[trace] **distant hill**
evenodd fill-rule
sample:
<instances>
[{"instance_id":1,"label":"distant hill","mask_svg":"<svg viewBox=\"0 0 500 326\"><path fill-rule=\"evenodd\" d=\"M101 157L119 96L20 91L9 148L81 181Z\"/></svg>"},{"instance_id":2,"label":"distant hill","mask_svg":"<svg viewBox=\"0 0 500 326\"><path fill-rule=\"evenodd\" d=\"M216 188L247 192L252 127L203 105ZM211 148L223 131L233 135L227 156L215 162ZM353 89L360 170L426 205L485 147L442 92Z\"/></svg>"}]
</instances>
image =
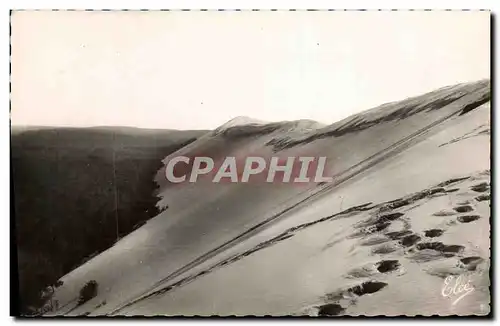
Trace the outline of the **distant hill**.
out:
<instances>
[{"instance_id":1,"label":"distant hill","mask_svg":"<svg viewBox=\"0 0 500 326\"><path fill-rule=\"evenodd\" d=\"M157 206L156 185L153 180L156 172L162 165L161 161L164 157L196 139L207 131L156 130L121 127L71 128L37 127L13 127L11 135L11 153L14 207L12 212L15 219L18 250L21 303L23 308L37 304L42 289L82 263L90 256L95 255L113 245L116 241L159 213Z\"/></svg>"}]
</instances>

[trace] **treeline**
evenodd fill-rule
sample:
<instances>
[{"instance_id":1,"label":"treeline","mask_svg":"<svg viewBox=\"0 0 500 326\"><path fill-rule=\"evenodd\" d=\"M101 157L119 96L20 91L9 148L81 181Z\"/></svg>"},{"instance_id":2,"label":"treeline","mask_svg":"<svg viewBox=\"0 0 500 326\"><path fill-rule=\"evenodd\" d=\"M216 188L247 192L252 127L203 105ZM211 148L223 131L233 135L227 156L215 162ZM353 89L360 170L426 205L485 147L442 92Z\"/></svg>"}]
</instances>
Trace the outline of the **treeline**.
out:
<instances>
[{"instance_id":1,"label":"treeline","mask_svg":"<svg viewBox=\"0 0 500 326\"><path fill-rule=\"evenodd\" d=\"M151 131L89 128L85 129L59 129L35 130L11 135L11 156L14 205L12 213L14 217L17 246L20 307L20 314L28 313L43 304L42 291L48 286L56 284L59 278L99 253L113 245L116 241L158 214L156 191L157 187L154 177L160 168L164 157L196 139L202 133L197 131Z\"/></svg>"}]
</instances>

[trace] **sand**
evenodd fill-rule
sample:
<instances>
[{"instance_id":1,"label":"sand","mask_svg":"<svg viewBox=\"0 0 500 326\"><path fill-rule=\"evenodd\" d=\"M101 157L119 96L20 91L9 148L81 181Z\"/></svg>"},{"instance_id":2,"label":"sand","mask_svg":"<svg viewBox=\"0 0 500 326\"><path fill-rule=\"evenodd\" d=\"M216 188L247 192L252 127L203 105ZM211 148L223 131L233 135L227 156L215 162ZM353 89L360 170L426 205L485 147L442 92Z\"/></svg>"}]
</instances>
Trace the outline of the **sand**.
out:
<instances>
[{"instance_id":1,"label":"sand","mask_svg":"<svg viewBox=\"0 0 500 326\"><path fill-rule=\"evenodd\" d=\"M232 133L210 133L175 154L208 152L213 156L258 154L263 155L284 155L325 154L334 162L328 171L336 181L328 185L309 184L300 188L281 185L226 185L203 183L174 187L159 179L164 171L159 171L157 181L162 188L160 206L169 205L169 209L120 241L116 245L65 276L55 298L59 303L59 309L48 314L87 315L358 315L464 315L489 313L490 215L490 167L490 102L484 103L486 83L477 83L443 90L370 111L364 116L301 134L290 134L290 124L252 124L248 129L239 124L223 129ZM91 278L100 283L97 297L80 306L76 306L79 289ZM450 296L447 286L458 280L470 292L456 303L459 285ZM390 119L380 112L400 115Z\"/></svg>"}]
</instances>

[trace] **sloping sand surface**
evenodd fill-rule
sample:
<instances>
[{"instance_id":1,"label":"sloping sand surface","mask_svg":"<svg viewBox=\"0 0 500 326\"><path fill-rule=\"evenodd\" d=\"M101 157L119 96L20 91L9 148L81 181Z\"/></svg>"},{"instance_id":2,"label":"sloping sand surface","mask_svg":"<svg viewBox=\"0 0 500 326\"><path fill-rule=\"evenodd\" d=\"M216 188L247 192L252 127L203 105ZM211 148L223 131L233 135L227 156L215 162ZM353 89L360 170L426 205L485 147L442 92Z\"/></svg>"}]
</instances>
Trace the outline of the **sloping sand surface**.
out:
<instances>
[{"instance_id":1,"label":"sloping sand surface","mask_svg":"<svg viewBox=\"0 0 500 326\"><path fill-rule=\"evenodd\" d=\"M108 250L64 277L64 285L55 293L60 307L54 314L199 315L283 315L306 314L316 315L361 314L486 314L489 310L488 276L489 256L489 134L481 131L489 128L489 81L456 86L397 103L392 103L324 128L307 128L301 133L304 123L240 124L209 133L171 156L208 154L212 157L239 156L326 156L330 159L327 174L335 177L332 184L309 184L298 186L283 184L215 184L208 182L174 185L167 184L161 170L157 177L163 199L158 204L169 208ZM475 290L453 306L450 298L441 296L441 288L447 275L468 277ZM81 306L75 306L79 289L91 278L100 283L98 296ZM465 178L445 185L441 183L454 178Z\"/></svg>"}]
</instances>

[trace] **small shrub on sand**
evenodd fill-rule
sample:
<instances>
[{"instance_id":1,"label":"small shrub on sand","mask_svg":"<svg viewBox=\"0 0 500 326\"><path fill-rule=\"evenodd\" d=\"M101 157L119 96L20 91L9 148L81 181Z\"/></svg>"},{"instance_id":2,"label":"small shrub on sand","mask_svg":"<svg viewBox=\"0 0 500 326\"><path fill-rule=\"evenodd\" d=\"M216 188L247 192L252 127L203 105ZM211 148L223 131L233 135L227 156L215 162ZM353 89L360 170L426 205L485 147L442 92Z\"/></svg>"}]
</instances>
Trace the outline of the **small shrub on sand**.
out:
<instances>
[{"instance_id":1,"label":"small shrub on sand","mask_svg":"<svg viewBox=\"0 0 500 326\"><path fill-rule=\"evenodd\" d=\"M78 305L81 305L90 300L96 296L97 296L98 288L98 284L95 280L91 280L84 285L80 291L78 302Z\"/></svg>"}]
</instances>

